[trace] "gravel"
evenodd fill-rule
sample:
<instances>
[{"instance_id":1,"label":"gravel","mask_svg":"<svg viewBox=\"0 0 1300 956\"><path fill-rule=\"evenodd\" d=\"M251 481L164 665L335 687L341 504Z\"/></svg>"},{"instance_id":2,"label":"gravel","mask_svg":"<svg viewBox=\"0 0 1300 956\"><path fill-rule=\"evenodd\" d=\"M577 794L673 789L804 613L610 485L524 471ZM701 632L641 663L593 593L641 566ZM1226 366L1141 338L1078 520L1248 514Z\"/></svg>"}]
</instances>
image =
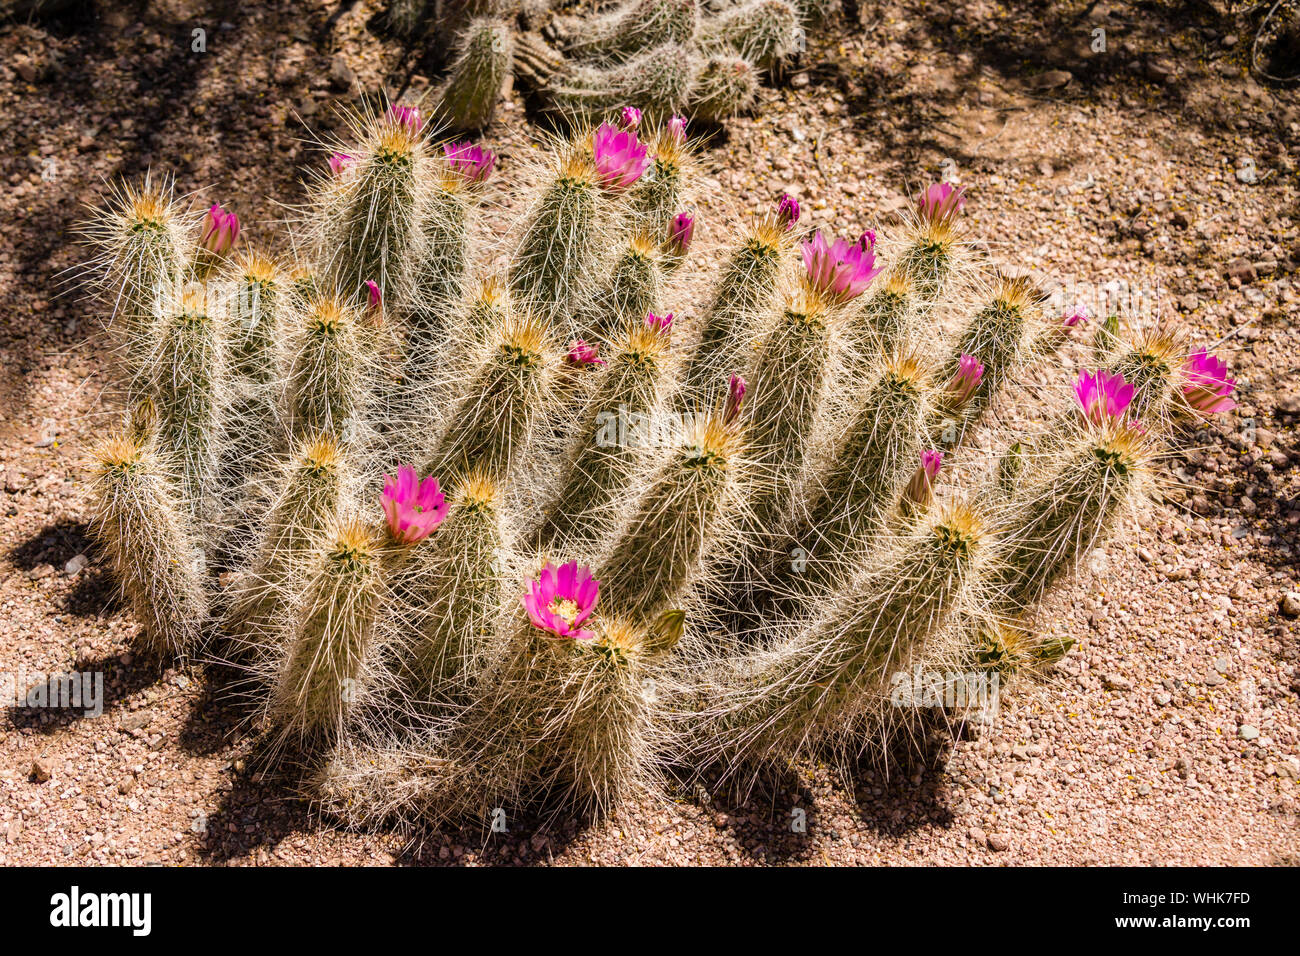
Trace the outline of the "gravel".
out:
<instances>
[{"instance_id":1,"label":"gravel","mask_svg":"<svg viewBox=\"0 0 1300 956\"><path fill-rule=\"evenodd\" d=\"M0 218L0 286L8 293L0 337L0 673L28 678L78 669L104 674L104 714L0 709L0 863L452 864L1268 864L1295 860L1300 737L1297 549L1300 545L1300 375L1296 363L1297 157L1300 123L1295 94L1263 87L1245 73L1250 44L1219 46L1206 39L1246 25L1170 20L1108 4L1090 6L1085 25L1123 36L1124 52L1088 55L1075 35L1047 39L1027 15L985 2L877 4L870 23L812 36L802 88L765 89L755 115L739 120L704 154L703 238L721 242L724 213L760 207L785 188L799 195L814 226L853 236L902 206L905 192L949 162L973 191L968 216L978 235L1043 278L1159 289L1159 308L1227 357L1242 385L1238 415L1195 428L1184 453L1170 457L1157 503L1129 522L1044 609L1043 627L1078 640L1047 683L1006 694L993 727L955 743L929 764L884 775L863 770L849 787L819 767L786 791L743 806L715 793L644 799L599 825L520 819L496 836L473 828L406 837L335 829L296 797L298 781L257 775L252 736L221 675L198 667L158 667L129 652L137 624L118 600L87 534L84 450L115 414L99 400L103 367L87 336L99 321L93 306L62 285L82 256L71 233L103 180L174 168L182 192L209 186L245 218L247 238L268 241L282 202L299 199L299 176L322 159L306 140L331 128L330 102L408 74L401 45L375 33L379 3L266 2L231 24L210 23L205 55L180 44L204 17L183 0L147 23L134 22L129 5L102 4L91 27L0 24ZM529 149L524 104L514 93L486 138L503 151L501 177L516 176ZM1140 60L1168 61L1157 83ZM806 833L790 828L794 809L806 810ZM417 93L432 81L416 71L409 89Z\"/></svg>"}]
</instances>

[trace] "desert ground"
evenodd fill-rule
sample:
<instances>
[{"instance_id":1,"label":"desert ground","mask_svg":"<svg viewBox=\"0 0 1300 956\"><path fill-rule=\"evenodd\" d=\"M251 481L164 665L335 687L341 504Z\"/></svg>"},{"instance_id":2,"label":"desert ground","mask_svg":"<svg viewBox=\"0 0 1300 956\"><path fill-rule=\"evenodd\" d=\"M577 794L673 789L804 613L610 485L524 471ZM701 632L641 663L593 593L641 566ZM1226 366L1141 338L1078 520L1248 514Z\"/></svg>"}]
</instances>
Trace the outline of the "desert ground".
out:
<instances>
[{"instance_id":1,"label":"desert ground","mask_svg":"<svg viewBox=\"0 0 1300 956\"><path fill-rule=\"evenodd\" d=\"M994 726L965 736L921 766L887 775L864 769L848 784L819 767L785 791L740 806L715 793L673 793L592 825L561 819L515 822L505 834L449 829L410 840L388 832L349 832L320 817L291 785L251 767L252 738L218 668L164 668L131 653L135 623L88 536L85 449L115 418L94 336L103 308L77 288L78 227L109 182L156 168L240 211L248 237L272 243L286 204L301 200L303 171L323 161L313 141L337 128L334 107L378 90L413 97L436 81L438 56L387 35L377 2L163 2L93 3L94 16L0 23L0 303L0 672L18 677L78 670L105 673L103 716L5 706L0 712L0 864L621 864L850 865L1293 864L1300 859L1300 335L1293 326L1300 294L1300 91L1251 70L1259 5L1225 3L865 2L811 35L808 51L762 91L758 110L713 131L702 152L705 194L731 197L700 203L707 223L789 191L801 197L814 225L851 234L898 211L915 185L953 170L970 191L969 222L990 250L1069 290L1139 290L1152 316L1178 320L1231 363L1241 403L1237 413L1190 429L1188 450L1163 463L1159 496L1050 601L1043 624L1078 641L1047 681L1004 696ZM514 91L483 140L502 152L501 177L516 175L538 135L526 99ZM192 29L206 29L207 52L191 52ZM794 809L806 811L807 832L791 830Z\"/></svg>"}]
</instances>

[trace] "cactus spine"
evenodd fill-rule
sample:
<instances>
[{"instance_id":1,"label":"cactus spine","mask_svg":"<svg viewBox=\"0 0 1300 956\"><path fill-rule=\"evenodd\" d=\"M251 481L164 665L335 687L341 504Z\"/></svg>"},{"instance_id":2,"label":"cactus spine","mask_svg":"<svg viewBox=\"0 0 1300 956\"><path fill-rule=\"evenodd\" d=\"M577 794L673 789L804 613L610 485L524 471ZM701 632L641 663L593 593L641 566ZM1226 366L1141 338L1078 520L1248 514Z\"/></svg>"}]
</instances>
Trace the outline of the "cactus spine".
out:
<instances>
[{"instance_id":1,"label":"cactus spine","mask_svg":"<svg viewBox=\"0 0 1300 956\"><path fill-rule=\"evenodd\" d=\"M374 629L383 587L382 555L379 543L368 528L358 522L345 522L331 534L312 574L291 639L268 699L268 716L285 741L308 746L333 739L341 730L348 714L358 702L364 683L363 660Z\"/></svg>"},{"instance_id":2,"label":"cactus spine","mask_svg":"<svg viewBox=\"0 0 1300 956\"><path fill-rule=\"evenodd\" d=\"M540 543L545 547L557 541L570 542L593 538L592 529L602 528L614 517L609 508L627 486L644 451L642 445L650 445L649 426L659 408L667 386L668 336L640 323L624 330L608 367L587 405L561 488L540 531Z\"/></svg>"},{"instance_id":3,"label":"cactus spine","mask_svg":"<svg viewBox=\"0 0 1300 956\"><path fill-rule=\"evenodd\" d=\"M439 101L439 108L455 130L481 130L489 125L494 115L498 99L509 75L514 51L514 38L509 26L503 19L485 17L472 20L458 39L458 53L452 65L450 77Z\"/></svg>"},{"instance_id":4,"label":"cactus spine","mask_svg":"<svg viewBox=\"0 0 1300 956\"><path fill-rule=\"evenodd\" d=\"M751 108L757 99L758 77L753 65L743 57L719 52L708 57L701 68L694 87L690 106L691 112L700 119L715 122L737 115Z\"/></svg>"},{"instance_id":5,"label":"cactus spine","mask_svg":"<svg viewBox=\"0 0 1300 956\"><path fill-rule=\"evenodd\" d=\"M761 69L767 69L778 65L801 45L803 35L799 16L794 8L783 0L753 0L725 12L703 23L700 42L707 48L729 46L747 60Z\"/></svg>"},{"instance_id":6,"label":"cactus spine","mask_svg":"<svg viewBox=\"0 0 1300 956\"><path fill-rule=\"evenodd\" d=\"M141 640L148 653L169 657L190 655L197 649L208 612L208 599L204 579L204 561L192 524L176 494L174 479L149 443L138 436L121 434L111 437L94 451L94 533L105 549L116 576L143 627Z\"/></svg>"}]
</instances>

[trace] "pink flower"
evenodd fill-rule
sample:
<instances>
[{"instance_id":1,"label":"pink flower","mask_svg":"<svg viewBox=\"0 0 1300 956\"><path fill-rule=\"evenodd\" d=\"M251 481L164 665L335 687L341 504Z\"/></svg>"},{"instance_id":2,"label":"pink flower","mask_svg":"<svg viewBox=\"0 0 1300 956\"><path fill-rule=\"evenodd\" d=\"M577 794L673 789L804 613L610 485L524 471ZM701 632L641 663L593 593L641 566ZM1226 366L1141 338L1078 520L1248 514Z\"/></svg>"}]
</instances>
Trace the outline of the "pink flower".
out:
<instances>
[{"instance_id":1,"label":"pink flower","mask_svg":"<svg viewBox=\"0 0 1300 956\"><path fill-rule=\"evenodd\" d=\"M964 187L941 182L932 184L921 193L917 201L918 210L923 218L932 223L948 223L955 219L962 209L965 203Z\"/></svg>"},{"instance_id":2,"label":"pink flower","mask_svg":"<svg viewBox=\"0 0 1300 956\"><path fill-rule=\"evenodd\" d=\"M350 154L336 151L332 153L328 160L328 164L331 171L335 176L339 176L350 166L355 162L355 158Z\"/></svg>"},{"instance_id":3,"label":"pink flower","mask_svg":"<svg viewBox=\"0 0 1300 956\"><path fill-rule=\"evenodd\" d=\"M386 475L382 496L382 504L390 534L395 541L408 545L416 543L428 536L446 516L449 506L441 492L437 480L430 476L418 482L414 468L404 465L398 468L398 478Z\"/></svg>"},{"instance_id":4,"label":"pink flower","mask_svg":"<svg viewBox=\"0 0 1300 956\"><path fill-rule=\"evenodd\" d=\"M1075 305L1072 310L1062 317L1061 323L1064 328L1072 328L1078 325L1087 323L1091 317L1090 312L1086 304L1080 302Z\"/></svg>"},{"instance_id":5,"label":"pink flower","mask_svg":"<svg viewBox=\"0 0 1300 956\"><path fill-rule=\"evenodd\" d=\"M650 163L647 146L639 141L635 133L631 131L621 131L606 122L595 130L593 138L593 149L596 168L604 186L614 190L627 188L637 181Z\"/></svg>"},{"instance_id":6,"label":"pink flower","mask_svg":"<svg viewBox=\"0 0 1300 956\"><path fill-rule=\"evenodd\" d=\"M620 113L620 124L623 129L629 131L634 131L639 127L642 121L642 110L631 106L627 106L622 109Z\"/></svg>"},{"instance_id":7,"label":"pink flower","mask_svg":"<svg viewBox=\"0 0 1300 956\"><path fill-rule=\"evenodd\" d=\"M679 115L675 115L670 118L667 127L667 131L670 138L679 146L684 143L686 136L686 132L687 120Z\"/></svg>"},{"instance_id":8,"label":"pink flower","mask_svg":"<svg viewBox=\"0 0 1300 956\"><path fill-rule=\"evenodd\" d=\"M606 364L605 360L598 358L598 345L589 343L582 339L576 339L570 345L566 360L570 364L581 367Z\"/></svg>"},{"instance_id":9,"label":"pink flower","mask_svg":"<svg viewBox=\"0 0 1300 956\"><path fill-rule=\"evenodd\" d=\"M778 202L776 212L778 223L784 226L787 230L792 229L794 225L800 218L801 210L798 201L787 193L783 193Z\"/></svg>"},{"instance_id":10,"label":"pink flower","mask_svg":"<svg viewBox=\"0 0 1300 956\"><path fill-rule=\"evenodd\" d=\"M959 369L949 386L948 393L957 408L963 406L969 399L982 380L984 372L984 365L973 356L968 354L962 354L959 360Z\"/></svg>"},{"instance_id":11,"label":"pink flower","mask_svg":"<svg viewBox=\"0 0 1300 956\"><path fill-rule=\"evenodd\" d=\"M210 252L219 255L224 255L233 247L239 235L240 227L238 217L232 212L228 212L218 203L214 203L208 210L204 220L201 245Z\"/></svg>"},{"instance_id":12,"label":"pink flower","mask_svg":"<svg viewBox=\"0 0 1300 956\"><path fill-rule=\"evenodd\" d=\"M497 157L493 151L467 142L456 144L445 144L443 149L449 166L461 175L468 184L479 184L486 181L493 172Z\"/></svg>"},{"instance_id":13,"label":"pink flower","mask_svg":"<svg viewBox=\"0 0 1300 956\"><path fill-rule=\"evenodd\" d=\"M675 217L669 227L669 234L667 242L669 252L678 256L684 256L688 250L692 240L694 227L694 218L683 211Z\"/></svg>"},{"instance_id":14,"label":"pink flower","mask_svg":"<svg viewBox=\"0 0 1300 956\"><path fill-rule=\"evenodd\" d=\"M647 328L658 331L660 334L665 335L669 334L674 320L674 313L668 313L662 316L659 316L652 312L648 312L645 318L645 324Z\"/></svg>"},{"instance_id":15,"label":"pink flower","mask_svg":"<svg viewBox=\"0 0 1300 956\"><path fill-rule=\"evenodd\" d=\"M1108 420L1118 420L1122 418L1132 400L1135 390L1133 385L1126 383L1122 375L1099 370L1092 374L1085 370L1079 373L1075 388L1075 392L1085 419L1095 424L1101 424Z\"/></svg>"},{"instance_id":16,"label":"pink flower","mask_svg":"<svg viewBox=\"0 0 1300 956\"><path fill-rule=\"evenodd\" d=\"M816 291L841 302L849 301L862 293L883 267L876 267L874 252L861 238L857 243L837 239L833 246L827 244L818 231L811 240L803 241L802 250L808 284Z\"/></svg>"},{"instance_id":17,"label":"pink flower","mask_svg":"<svg viewBox=\"0 0 1300 956\"><path fill-rule=\"evenodd\" d=\"M1185 398L1191 407L1205 415L1229 411L1237 405L1229 396L1235 388L1235 380L1227 377L1227 365L1203 348L1188 357L1184 369L1187 384L1183 386Z\"/></svg>"},{"instance_id":18,"label":"pink flower","mask_svg":"<svg viewBox=\"0 0 1300 956\"><path fill-rule=\"evenodd\" d=\"M423 127L424 123L421 111L415 107L400 105L390 105L388 112L390 118L399 125L404 126L413 133L418 133Z\"/></svg>"},{"instance_id":19,"label":"pink flower","mask_svg":"<svg viewBox=\"0 0 1300 956\"><path fill-rule=\"evenodd\" d=\"M874 230L867 229L861 234L858 241L865 251L874 251L874 247L877 241L877 236Z\"/></svg>"},{"instance_id":20,"label":"pink flower","mask_svg":"<svg viewBox=\"0 0 1300 956\"><path fill-rule=\"evenodd\" d=\"M914 474L904 492L904 499L911 504L927 507L933 501L933 486L942 466L944 456L941 451L932 449L922 451L920 465Z\"/></svg>"},{"instance_id":21,"label":"pink flower","mask_svg":"<svg viewBox=\"0 0 1300 956\"><path fill-rule=\"evenodd\" d=\"M373 310L380 308L382 304L382 292L380 287L375 280L366 280L364 284L368 291L368 301L369 307Z\"/></svg>"},{"instance_id":22,"label":"pink flower","mask_svg":"<svg viewBox=\"0 0 1300 956\"><path fill-rule=\"evenodd\" d=\"M723 421L727 424L732 423L739 414L747 389L747 384L744 378L736 374L730 375L728 395L724 410Z\"/></svg>"},{"instance_id":23,"label":"pink flower","mask_svg":"<svg viewBox=\"0 0 1300 956\"><path fill-rule=\"evenodd\" d=\"M576 559L558 567L547 561L538 578L532 584L521 600L532 625L558 637L574 639L590 639L594 634L579 627L590 616L598 600L600 582L594 579L586 566L579 568Z\"/></svg>"}]
</instances>

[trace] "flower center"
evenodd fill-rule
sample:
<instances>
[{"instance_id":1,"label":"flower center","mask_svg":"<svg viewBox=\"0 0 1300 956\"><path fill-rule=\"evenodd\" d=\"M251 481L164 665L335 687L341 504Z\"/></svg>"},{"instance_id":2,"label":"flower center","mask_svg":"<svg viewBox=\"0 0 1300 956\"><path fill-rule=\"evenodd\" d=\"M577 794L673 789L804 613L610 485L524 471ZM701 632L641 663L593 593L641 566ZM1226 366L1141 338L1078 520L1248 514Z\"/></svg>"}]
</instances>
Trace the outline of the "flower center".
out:
<instances>
[{"instance_id":1,"label":"flower center","mask_svg":"<svg viewBox=\"0 0 1300 956\"><path fill-rule=\"evenodd\" d=\"M577 603L569 599L556 597L550 604L548 608L552 614L562 619L569 625L573 625L578 614L579 609Z\"/></svg>"}]
</instances>

